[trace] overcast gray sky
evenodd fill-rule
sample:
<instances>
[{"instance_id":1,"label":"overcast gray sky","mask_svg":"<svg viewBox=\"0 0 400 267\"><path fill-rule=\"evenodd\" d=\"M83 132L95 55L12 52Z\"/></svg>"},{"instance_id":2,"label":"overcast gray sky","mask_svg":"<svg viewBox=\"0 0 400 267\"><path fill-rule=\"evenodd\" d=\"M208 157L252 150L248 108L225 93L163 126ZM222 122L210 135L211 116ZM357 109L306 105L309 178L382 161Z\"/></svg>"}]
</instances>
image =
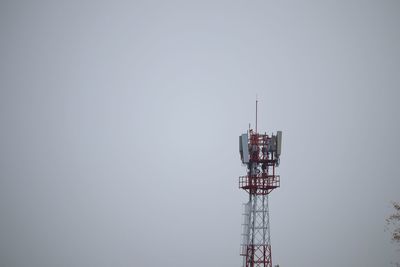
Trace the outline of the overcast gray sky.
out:
<instances>
[{"instance_id":1,"label":"overcast gray sky","mask_svg":"<svg viewBox=\"0 0 400 267\"><path fill-rule=\"evenodd\" d=\"M259 129L270 132L282 129L284 136L280 170L282 186L270 196L272 250L274 263L285 267L388 266L400 258L384 229L385 221L391 210L390 201L400 200L399 138L400 134L400 1L123 1L3 1L0 5L0 267L103 266L230 267L242 264L239 254L242 205L247 195L238 189L238 177L246 172L240 161L238 150L238 135L246 131L249 122L254 123L254 105L256 93L259 98Z\"/></svg>"}]
</instances>

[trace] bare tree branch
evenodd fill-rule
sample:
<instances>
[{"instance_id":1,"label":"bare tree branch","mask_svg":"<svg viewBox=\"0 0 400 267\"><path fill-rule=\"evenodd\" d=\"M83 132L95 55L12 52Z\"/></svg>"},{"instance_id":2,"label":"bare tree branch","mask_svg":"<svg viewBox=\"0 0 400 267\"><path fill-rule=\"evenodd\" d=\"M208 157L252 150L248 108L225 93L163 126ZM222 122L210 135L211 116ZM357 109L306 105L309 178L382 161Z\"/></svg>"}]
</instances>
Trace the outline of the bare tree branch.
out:
<instances>
[{"instance_id":1,"label":"bare tree branch","mask_svg":"<svg viewBox=\"0 0 400 267\"><path fill-rule=\"evenodd\" d=\"M387 226L388 228L391 233L391 237L392 241L400 244L400 203L394 202L392 202L395 212L386 219ZM390 226L390 230L389 228Z\"/></svg>"}]
</instances>

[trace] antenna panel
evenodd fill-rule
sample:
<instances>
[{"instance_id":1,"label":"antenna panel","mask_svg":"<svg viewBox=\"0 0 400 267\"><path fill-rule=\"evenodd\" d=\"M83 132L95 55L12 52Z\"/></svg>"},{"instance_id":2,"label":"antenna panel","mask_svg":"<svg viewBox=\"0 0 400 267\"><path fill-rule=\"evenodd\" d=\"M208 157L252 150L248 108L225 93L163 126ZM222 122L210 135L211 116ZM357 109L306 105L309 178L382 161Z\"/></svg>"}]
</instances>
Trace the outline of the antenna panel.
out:
<instances>
[{"instance_id":1,"label":"antenna panel","mask_svg":"<svg viewBox=\"0 0 400 267\"><path fill-rule=\"evenodd\" d=\"M282 139L282 131L277 131L276 142L276 148L277 152L276 153L278 157L281 155Z\"/></svg>"},{"instance_id":2,"label":"antenna panel","mask_svg":"<svg viewBox=\"0 0 400 267\"><path fill-rule=\"evenodd\" d=\"M249 157L248 140L248 134L241 134L243 135L239 136L239 150L241 157L242 163L249 163Z\"/></svg>"}]
</instances>

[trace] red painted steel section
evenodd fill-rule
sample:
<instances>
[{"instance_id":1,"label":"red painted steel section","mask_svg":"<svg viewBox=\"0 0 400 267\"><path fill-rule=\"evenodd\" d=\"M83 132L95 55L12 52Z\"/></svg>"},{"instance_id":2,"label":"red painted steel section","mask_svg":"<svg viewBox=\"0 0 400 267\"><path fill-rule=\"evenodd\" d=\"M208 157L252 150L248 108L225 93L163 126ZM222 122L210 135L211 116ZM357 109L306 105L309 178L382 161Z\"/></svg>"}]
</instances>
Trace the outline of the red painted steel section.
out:
<instances>
[{"instance_id":1,"label":"red painted steel section","mask_svg":"<svg viewBox=\"0 0 400 267\"><path fill-rule=\"evenodd\" d=\"M250 154L250 161L262 165L263 167L261 172L252 175L249 171L246 176L239 177L239 188L243 189L247 192L251 194L262 195L266 195L270 193L273 189L280 187L280 176L275 174L275 167L277 163L277 159L274 158L274 153L264 153L267 149L269 142L272 142L271 138L266 134L261 134L255 133L250 129L250 142L249 146L255 151Z\"/></svg>"},{"instance_id":2,"label":"red painted steel section","mask_svg":"<svg viewBox=\"0 0 400 267\"><path fill-rule=\"evenodd\" d=\"M246 267L263 267L265 266L272 267L272 259L271 246L269 245L259 245L261 246L253 245L249 245L247 248L246 263Z\"/></svg>"}]
</instances>

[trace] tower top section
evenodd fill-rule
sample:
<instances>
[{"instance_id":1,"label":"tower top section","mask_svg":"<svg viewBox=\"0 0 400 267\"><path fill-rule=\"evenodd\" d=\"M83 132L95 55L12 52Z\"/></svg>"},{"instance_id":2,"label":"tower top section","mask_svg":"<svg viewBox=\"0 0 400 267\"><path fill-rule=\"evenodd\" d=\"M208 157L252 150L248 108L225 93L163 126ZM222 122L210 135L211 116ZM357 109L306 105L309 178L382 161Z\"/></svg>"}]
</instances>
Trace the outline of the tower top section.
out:
<instances>
[{"instance_id":1,"label":"tower top section","mask_svg":"<svg viewBox=\"0 0 400 267\"><path fill-rule=\"evenodd\" d=\"M250 194L261 195L269 194L272 190L280 186L280 176L276 175L275 168L279 166L282 147L282 131L277 131L276 134L272 133L271 135L258 133L257 130L250 129L245 133L239 136L239 151L241 160L247 167L247 175L239 177L239 187L245 190ZM257 109L258 99L256 102L256 128L257 126Z\"/></svg>"}]
</instances>

